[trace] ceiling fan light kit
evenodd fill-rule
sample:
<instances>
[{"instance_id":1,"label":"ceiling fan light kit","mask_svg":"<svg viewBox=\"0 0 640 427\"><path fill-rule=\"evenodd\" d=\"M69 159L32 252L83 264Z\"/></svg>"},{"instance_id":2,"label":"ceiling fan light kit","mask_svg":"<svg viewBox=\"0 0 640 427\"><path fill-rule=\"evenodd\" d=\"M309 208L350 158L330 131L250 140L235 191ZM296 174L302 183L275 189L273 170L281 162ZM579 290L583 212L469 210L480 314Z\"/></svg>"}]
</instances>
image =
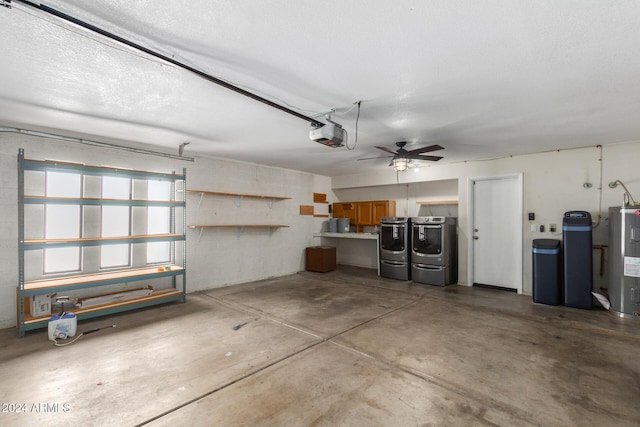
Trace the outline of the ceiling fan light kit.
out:
<instances>
[{"instance_id":1,"label":"ceiling fan light kit","mask_svg":"<svg viewBox=\"0 0 640 427\"><path fill-rule=\"evenodd\" d=\"M393 160L393 166L395 170L399 172L408 170L409 166L410 160L403 158L397 158Z\"/></svg>"},{"instance_id":2,"label":"ceiling fan light kit","mask_svg":"<svg viewBox=\"0 0 640 427\"><path fill-rule=\"evenodd\" d=\"M393 151L385 147L376 146L375 148L386 152L393 155L392 156L388 156L373 158L369 158L357 159L360 160L368 160L388 157L392 157L392 159L388 166L393 166L396 171L405 171L409 169L409 165L413 160L432 161L437 161L443 158L440 156L423 155L423 153L445 149L438 145L433 145L415 149L413 150L409 150L403 149L407 142L403 141L399 142L396 142L397 150Z\"/></svg>"}]
</instances>

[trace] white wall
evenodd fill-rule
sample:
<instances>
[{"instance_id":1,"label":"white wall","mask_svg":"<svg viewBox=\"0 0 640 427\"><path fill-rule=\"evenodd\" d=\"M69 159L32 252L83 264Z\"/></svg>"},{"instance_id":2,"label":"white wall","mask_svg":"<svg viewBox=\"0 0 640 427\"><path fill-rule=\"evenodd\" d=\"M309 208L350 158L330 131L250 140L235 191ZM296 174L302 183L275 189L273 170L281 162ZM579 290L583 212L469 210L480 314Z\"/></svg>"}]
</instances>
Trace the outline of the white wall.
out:
<instances>
[{"instance_id":1,"label":"white wall","mask_svg":"<svg viewBox=\"0 0 640 427\"><path fill-rule=\"evenodd\" d=\"M197 158L195 163L110 149L88 146L75 143L8 133L0 133L0 225L3 231L0 238L0 327L15 326L16 301L15 292L18 283L17 160L18 148L24 148L26 159L54 159L94 165L104 165L162 172L182 172L182 167L187 167L187 188L192 189L292 197L290 200L276 201L270 210L267 200L243 199L237 207L238 198L229 197L206 197L198 208L199 196L187 195L187 224L262 224L284 224L290 227L275 230L263 229L239 231L235 229L205 229L200 238L198 230L189 229L187 233L187 291L189 292L294 273L304 269L304 248L319 244L313 237L314 232L320 231L322 219L299 215L299 205L313 205L313 192L326 193L331 201L336 199L330 187L330 178L306 173L218 159Z\"/></svg>"},{"instance_id":2,"label":"white wall","mask_svg":"<svg viewBox=\"0 0 640 427\"><path fill-rule=\"evenodd\" d=\"M596 224L600 214L602 219L594 230L594 244L608 244L607 207L621 205L623 193L620 187L611 190L606 184L617 179L625 183L636 200L640 200L640 169L637 164L640 154L640 143L634 142L571 150L558 151L484 161L480 161L446 165L434 165L421 169L419 173L410 172L397 174L391 170L376 173L334 177L332 183L335 192L340 195L345 194L353 198L361 192L365 198L370 195L368 187L396 187L398 195L406 194L406 184L432 181L457 180L459 204L459 282L467 283L468 243L469 239L468 202L468 179L519 173L524 175L523 226L523 287L525 293L531 293L531 241L536 238L561 238L562 213L571 210L590 211ZM599 277L599 252L594 251L594 288L606 287L607 275L606 269L603 277ZM548 225L554 222L558 227L558 234L531 232L531 223ZM527 212L534 212L537 219L533 222L527 221ZM586 182L593 184L592 188L583 188ZM600 190L601 170L603 188Z\"/></svg>"}]
</instances>

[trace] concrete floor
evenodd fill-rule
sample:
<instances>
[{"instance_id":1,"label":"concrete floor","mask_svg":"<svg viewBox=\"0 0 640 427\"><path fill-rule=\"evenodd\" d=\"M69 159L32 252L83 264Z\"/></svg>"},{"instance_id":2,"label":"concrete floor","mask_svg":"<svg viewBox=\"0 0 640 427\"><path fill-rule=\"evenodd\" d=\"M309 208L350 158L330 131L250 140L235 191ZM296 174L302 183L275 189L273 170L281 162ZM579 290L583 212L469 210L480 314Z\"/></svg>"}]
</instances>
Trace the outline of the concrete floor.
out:
<instances>
[{"instance_id":1,"label":"concrete floor","mask_svg":"<svg viewBox=\"0 0 640 427\"><path fill-rule=\"evenodd\" d=\"M485 289L456 286L441 288L378 278L373 270L343 267L326 274L308 272L189 295L187 304L172 304L79 323L79 331L116 323L117 327L86 336L67 347L54 347L46 338L45 330L29 333L25 339L17 339L15 329L0 331L4 347L0 354L0 426L24 425L281 426L337 425L362 426L494 425L595 426L640 426L640 321L618 319L599 308L589 311L532 304L530 297Z\"/></svg>"}]
</instances>

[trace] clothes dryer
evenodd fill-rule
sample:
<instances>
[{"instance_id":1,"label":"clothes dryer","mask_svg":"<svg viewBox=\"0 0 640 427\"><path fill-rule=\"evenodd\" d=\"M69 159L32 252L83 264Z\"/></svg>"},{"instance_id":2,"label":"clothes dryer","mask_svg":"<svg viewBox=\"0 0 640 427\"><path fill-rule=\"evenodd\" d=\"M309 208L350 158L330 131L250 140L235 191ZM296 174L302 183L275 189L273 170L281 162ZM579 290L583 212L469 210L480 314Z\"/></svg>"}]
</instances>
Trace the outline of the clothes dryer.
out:
<instances>
[{"instance_id":1,"label":"clothes dryer","mask_svg":"<svg viewBox=\"0 0 640 427\"><path fill-rule=\"evenodd\" d=\"M414 282L444 286L457 282L457 219L452 217L413 217L411 221L411 277Z\"/></svg>"}]
</instances>

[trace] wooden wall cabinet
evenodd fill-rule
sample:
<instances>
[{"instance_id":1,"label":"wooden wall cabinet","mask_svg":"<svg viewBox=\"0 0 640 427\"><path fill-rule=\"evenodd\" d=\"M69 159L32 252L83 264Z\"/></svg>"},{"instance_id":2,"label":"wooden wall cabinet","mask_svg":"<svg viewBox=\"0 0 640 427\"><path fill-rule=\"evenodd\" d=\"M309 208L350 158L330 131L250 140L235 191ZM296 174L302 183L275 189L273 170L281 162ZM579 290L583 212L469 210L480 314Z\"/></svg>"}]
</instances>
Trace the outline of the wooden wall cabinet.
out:
<instances>
[{"instance_id":1,"label":"wooden wall cabinet","mask_svg":"<svg viewBox=\"0 0 640 427\"><path fill-rule=\"evenodd\" d=\"M357 232L362 232L364 226L379 226L381 218L385 216L396 216L396 204L395 200L383 200L379 201L342 202L333 204L333 218L349 218L351 226L356 224Z\"/></svg>"},{"instance_id":2,"label":"wooden wall cabinet","mask_svg":"<svg viewBox=\"0 0 640 427\"><path fill-rule=\"evenodd\" d=\"M364 226L365 225L373 225L373 219L372 202L356 202L356 220L355 224Z\"/></svg>"},{"instance_id":3,"label":"wooden wall cabinet","mask_svg":"<svg viewBox=\"0 0 640 427\"><path fill-rule=\"evenodd\" d=\"M396 216L396 204L395 200L386 200L384 201L376 201L372 202L372 215L373 225L380 225L380 218L387 216Z\"/></svg>"},{"instance_id":4,"label":"wooden wall cabinet","mask_svg":"<svg viewBox=\"0 0 640 427\"><path fill-rule=\"evenodd\" d=\"M349 218L351 224L356 224L356 208L355 203L351 202L339 202L333 204L333 218Z\"/></svg>"}]
</instances>

